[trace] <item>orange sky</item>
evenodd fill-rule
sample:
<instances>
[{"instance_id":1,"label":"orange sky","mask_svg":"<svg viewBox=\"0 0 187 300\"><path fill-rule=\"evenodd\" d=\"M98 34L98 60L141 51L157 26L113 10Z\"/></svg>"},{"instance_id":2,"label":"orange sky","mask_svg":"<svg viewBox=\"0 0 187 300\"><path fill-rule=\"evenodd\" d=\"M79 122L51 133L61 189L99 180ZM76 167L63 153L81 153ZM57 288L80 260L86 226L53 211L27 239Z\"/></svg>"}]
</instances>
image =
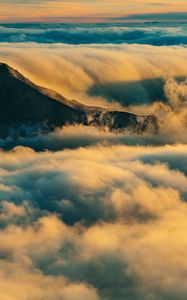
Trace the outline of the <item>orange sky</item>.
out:
<instances>
[{"instance_id":1,"label":"orange sky","mask_svg":"<svg viewBox=\"0 0 187 300\"><path fill-rule=\"evenodd\" d=\"M179 1L173 0L112 0L0 0L0 22L7 21L52 21L75 20L78 18L89 21L93 18L97 21L97 19L100 20L106 19L109 17L116 17L134 14L154 13L177 12L182 12L187 11L187 0L181 0Z\"/></svg>"}]
</instances>

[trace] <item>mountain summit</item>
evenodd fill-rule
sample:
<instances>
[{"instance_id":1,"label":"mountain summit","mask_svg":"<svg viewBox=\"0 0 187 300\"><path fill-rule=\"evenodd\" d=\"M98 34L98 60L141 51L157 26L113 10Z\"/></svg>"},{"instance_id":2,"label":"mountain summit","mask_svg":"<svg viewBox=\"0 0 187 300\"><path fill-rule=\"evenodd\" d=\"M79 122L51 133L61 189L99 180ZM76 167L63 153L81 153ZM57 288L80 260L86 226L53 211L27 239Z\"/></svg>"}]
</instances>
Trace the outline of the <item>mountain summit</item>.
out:
<instances>
[{"instance_id":1,"label":"mountain summit","mask_svg":"<svg viewBox=\"0 0 187 300\"><path fill-rule=\"evenodd\" d=\"M51 130L57 126L63 126L66 124L81 124L89 126L90 125L101 127L107 127L111 130L119 130L128 129L139 132L142 132L149 129L156 131L158 127L156 117L152 116L139 116L123 111L109 111L103 108L86 106L76 101L68 100L61 95L52 90L47 89L36 85L26 78L16 70L4 63L0 63L0 122L1 134L5 132L7 127L8 128L25 125L39 126L48 130Z\"/></svg>"}]
</instances>

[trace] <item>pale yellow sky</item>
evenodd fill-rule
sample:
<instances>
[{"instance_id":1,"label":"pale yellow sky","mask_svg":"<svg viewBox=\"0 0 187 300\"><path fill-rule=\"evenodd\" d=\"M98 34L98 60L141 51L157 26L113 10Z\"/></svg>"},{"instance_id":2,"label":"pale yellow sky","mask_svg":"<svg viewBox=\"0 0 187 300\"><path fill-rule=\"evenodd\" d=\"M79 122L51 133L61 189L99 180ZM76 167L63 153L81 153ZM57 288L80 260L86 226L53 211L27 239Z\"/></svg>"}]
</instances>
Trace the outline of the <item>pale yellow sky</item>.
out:
<instances>
[{"instance_id":1,"label":"pale yellow sky","mask_svg":"<svg viewBox=\"0 0 187 300\"><path fill-rule=\"evenodd\" d=\"M178 1L174 0L107 0L38 0L0 0L0 21L52 21L59 20L63 21L63 18L71 20L73 18L82 18L89 21L93 18L100 20L107 18L116 17L135 14L156 13L179 12L187 11L187 0L182 0Z\"/></svg>"}]
</instances>

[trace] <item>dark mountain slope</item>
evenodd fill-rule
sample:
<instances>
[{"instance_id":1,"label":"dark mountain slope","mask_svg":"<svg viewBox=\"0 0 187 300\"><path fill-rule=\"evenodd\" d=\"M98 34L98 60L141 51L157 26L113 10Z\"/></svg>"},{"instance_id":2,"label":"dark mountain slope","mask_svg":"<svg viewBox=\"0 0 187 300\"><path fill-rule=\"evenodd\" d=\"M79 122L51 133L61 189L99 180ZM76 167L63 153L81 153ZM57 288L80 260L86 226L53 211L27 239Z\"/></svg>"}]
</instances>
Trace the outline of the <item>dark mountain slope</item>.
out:
<instances>
[{"instance_id":1,"label":"dark mountain slope","mask_svg":"<svg viewBox=\"0 0 187 300\"><path fill-rule=\"evenodd\" d=\"M86 106L76 101L71 101L66 99L62 96L54 91L37 86L27 79L17 71L5 64L0 62L0 126L3 131L8 127L20 125L40 125L50 130L57 126L62 126L66 124L75 124L92 125L101 127L108 126L110 130L119 130L129 128L134 131L143 131L149 128L157 131L157 119L153 116L138 116L122 111L108 111L102 108Z\"/></svg>"},{"instance_id":2,"label":"dark mountain slope","mask_svg":"<svg viewBox=\"0 0 187 300\"><path fill-rule=\"evenodd\" d=\"M68 122L73 123L73 122L84 123L86 119L86 115L85 112L78 111L75 109L62 102L57 101L47 95L47 90L41 88L33 84L16 71L4 64L0 64L0 122L13 124L18 122L20 123L31 122L36 123L34 122L41 123L46 122L52 125L57 126L63 125ZM61 97L62 101L65 98Z\"/></svg>"}]
</instances>

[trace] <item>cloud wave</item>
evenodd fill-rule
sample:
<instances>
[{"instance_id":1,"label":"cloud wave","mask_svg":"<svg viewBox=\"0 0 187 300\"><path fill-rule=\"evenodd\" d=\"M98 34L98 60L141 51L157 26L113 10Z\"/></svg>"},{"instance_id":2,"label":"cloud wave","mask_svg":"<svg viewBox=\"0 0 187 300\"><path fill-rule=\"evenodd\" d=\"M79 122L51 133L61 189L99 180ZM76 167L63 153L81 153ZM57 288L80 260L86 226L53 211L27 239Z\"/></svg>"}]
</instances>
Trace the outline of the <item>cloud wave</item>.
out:
<instances>
[{"instance_id":1,"label":"cloud wave","mask_svg":"<svg viewBox=\"0 0 187 300\"><path fill-rule=\"evenodd\" d=\"M57 129L47 135L31 135L30 128L26 128L25 137L15 138L15 132L5 140L0 139L0 220L0 298L4 300L78 300L82 299L91 300L187 300L187 290L185 274L187 273L186 255L187 241L187 128L186 122L187 110L187 52L185 47L155 47L146 45L91 45L71 46L63 44L43 45L28 43L0 43L0 60L8 63L36 83L56 90L69 98L74 98L87 104L101 105L112 108L127 109L137 113L153 113L159 117L160 131L156 136L146 134L139 136L127 132L115 134L106 130L102 131L92 127L72 126Z\"/></svg>"},{"instance_id":2,"label":"cloud wave","mask_svg":"<svg viewBox=\"0 0 187 300\"><path fill-rule=\"evenodd\" d=\"M158 136L142 138L143 145L148 142L157 144L182 142L186 144L187 130L186 120L187 110L187 52L185 47L155 47L146 45L113 45L71 46L62 44L48 45L41 45L26 43L18 44L0 43L0 60L5 62L17 69L27 77L38 84L55 90L70 99L75 99L88 105L103 106L112 109L124 109L139 114L155 114L159 120L160 132ZM39 138L44 147L48 143L50 149L52 149L50 145L54 139L57 143L56 149L60 149L58 145L66 146L68 138L66 133L64 139L58 128L55 133L47 137L35 137L30 136L30 141L22 140L19 144L33 146ZM92 131L93 135L98 135L92 142L105 140L114 140L118 139L122 142L123 136L114 136ZM141 143L141 138L136 137L127 137L125 141L135 143L135 139L137 138L137 143ZM13 141L10 139L7 141L0 141L1 147L7 147ZM90 136L85 142L82 139L83 145L89 145L92 141ZM28 54L30 49L32 49L32 57ZM17 145L14 138L12 145ZM81 134L85 136L88 134L83 132ZM39 142L38 149L42 149ZM26 136L30 135L29 130Z\"/></svg>"}]
</instances>

